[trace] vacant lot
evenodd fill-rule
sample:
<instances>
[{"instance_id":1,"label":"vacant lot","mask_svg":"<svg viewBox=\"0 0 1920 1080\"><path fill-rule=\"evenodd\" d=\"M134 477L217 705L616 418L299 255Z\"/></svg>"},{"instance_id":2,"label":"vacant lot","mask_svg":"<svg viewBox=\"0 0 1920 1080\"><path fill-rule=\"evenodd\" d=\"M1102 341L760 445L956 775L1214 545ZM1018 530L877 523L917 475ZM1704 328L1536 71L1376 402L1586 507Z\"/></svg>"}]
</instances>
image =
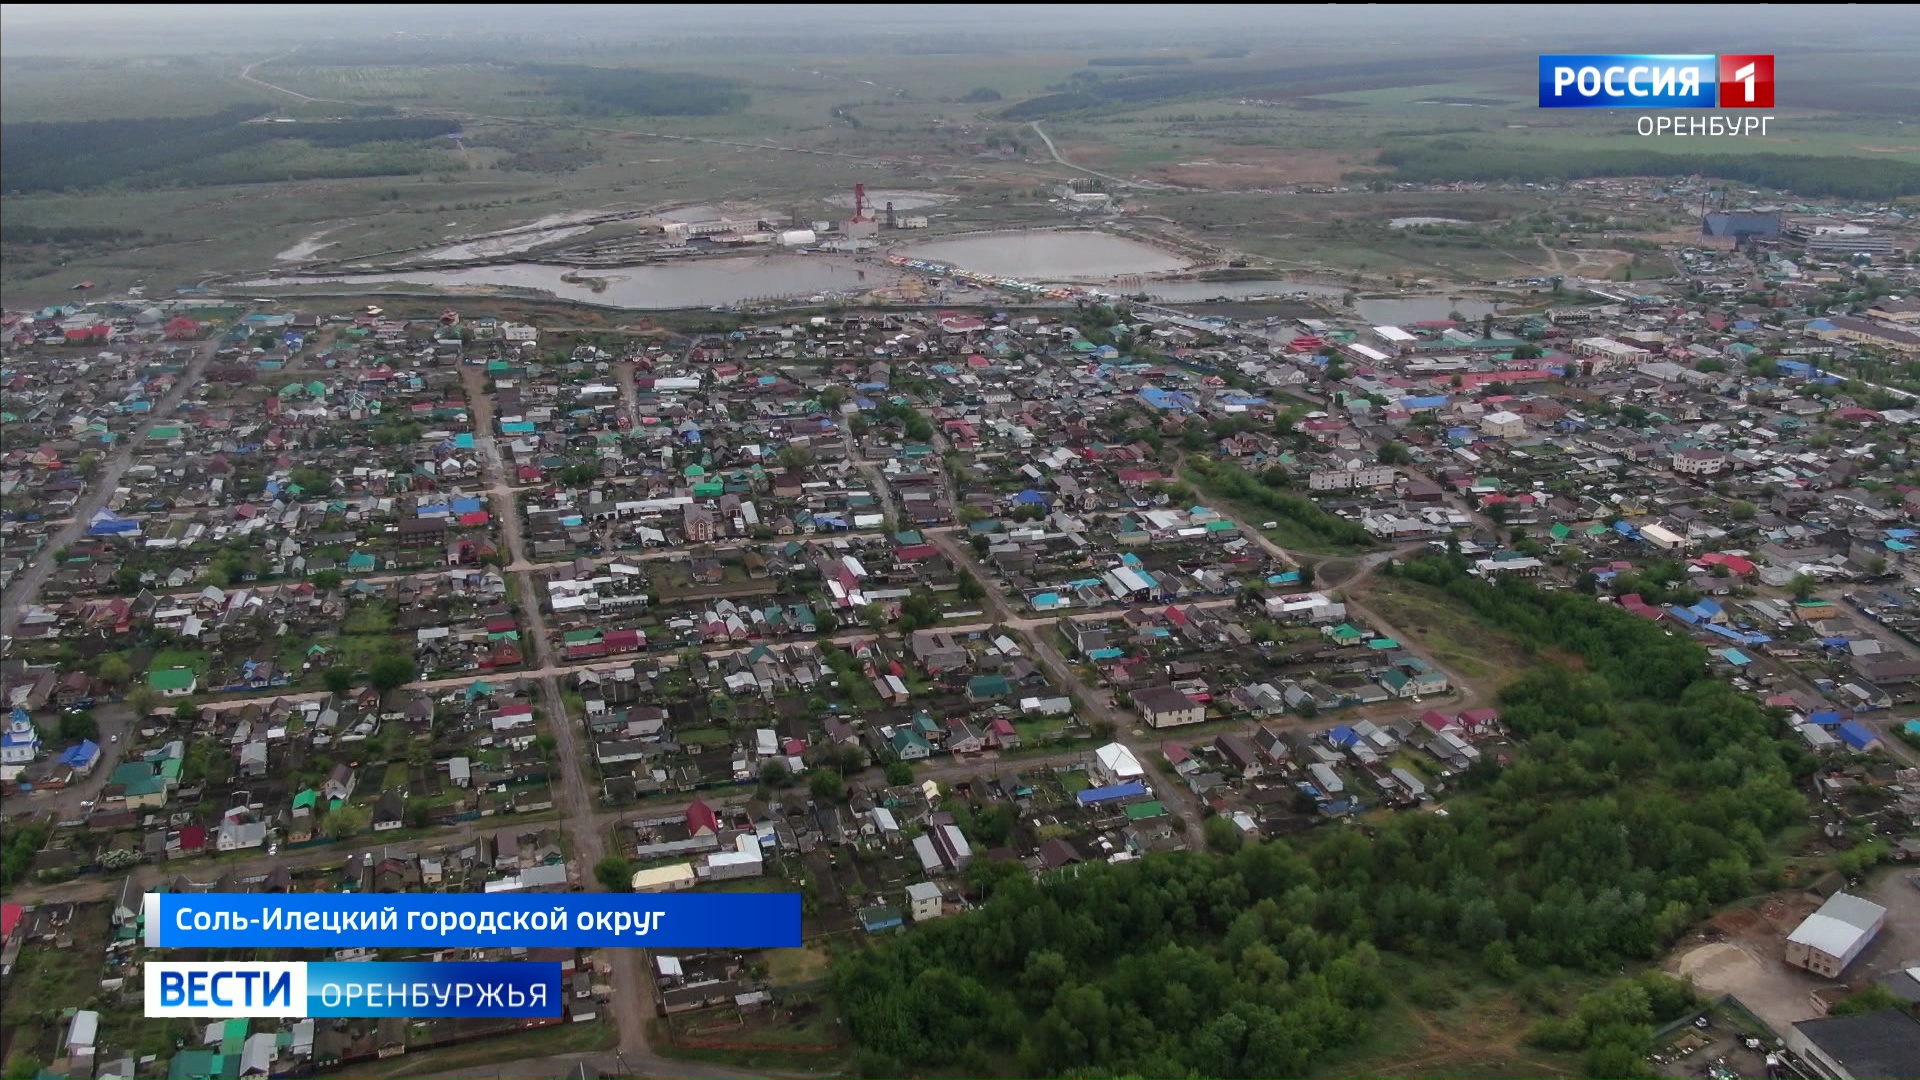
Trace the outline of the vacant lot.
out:
<instances>
[{"instance_id":1,"label":"vacant lot","mask_svg":"<svg viewBox=\"0 0 1920 1080\"><path fill-rule=\"evenodd\" d=\"M1507 635L1492 630L1437 589L1402 579L1378 576L1370 580L1356 598L1390 624L1413 638L1412 644L1423 646L1441 665L1467 679L1482 693L1494 693L1523 673L1531 661L1521 643Z\"/></svg>"}]
</instances>

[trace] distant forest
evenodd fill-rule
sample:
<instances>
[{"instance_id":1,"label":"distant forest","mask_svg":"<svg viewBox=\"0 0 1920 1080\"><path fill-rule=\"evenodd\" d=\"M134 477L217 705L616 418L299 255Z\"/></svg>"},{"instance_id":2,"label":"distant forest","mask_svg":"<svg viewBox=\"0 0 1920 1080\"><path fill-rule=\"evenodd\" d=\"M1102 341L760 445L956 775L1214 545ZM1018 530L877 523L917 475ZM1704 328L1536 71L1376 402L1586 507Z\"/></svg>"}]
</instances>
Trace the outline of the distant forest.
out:
<instances>
[{"instance_id":1,"label":"distant forest","mask_svg":"<svg viewBox=\"0 0 1920 1080\"><path fill-rule=\"evenodd\" d=\"M1090 59L1087 66L1100 67L1163 67L1187 65L1192 62L1190 58L1179 56L1130 56L1126 57L1103 57Z\"/></svg>"},{"instance_id":2,"label":"distant forest","mask_svg":"<svg viewBox=\"0 0 1920 1080\"><path fill-rule=\"evenodd\" d=\"M696 74L576 65L526 65L523 70L548 80L548 90L564 99L568 111L582 115L699 116L726 115L743 111L752 99L737 80Z\"/></svg>"},{"instance_id":3,"label":"distant forest","mask_svg":"<svg viewBox=\"0 0 1920 1080\"><path fill-rule=\"evenodd\" d=\"M9 194L86 189L115 184L144 187L190 184L250 183L330 175L396 175L420 170L421 158L408 146L460 130L456 121L434 119L384 118L330 122L248 123L260 114L257 106L238 106L212 114L181 118L133 119L9 124L0 129L0 189ZM272 156L238 154L282 140L331 149L397 144L403 152L350 162L311 163L299 168L276 167Z\"/></svg>"},{"instance_id":4,"label":"distant forest","mask_svg":"<svg viewBox=\"0 0 1920 1080\"><path fill-rule=\"evenodd\" d=\"M1390 179L1415 183L1476 182L1564 183L1568 180L1607 177L1705 175L1804 196L1886 201L1920 193L1920 165L1885 159L1761 154L1734 155L1623 150L1599 150L1552 152L1507 149L1450 142L1389 149L1378 154L1377 164L1393 168Z\"/></svg>"}]
</instances>

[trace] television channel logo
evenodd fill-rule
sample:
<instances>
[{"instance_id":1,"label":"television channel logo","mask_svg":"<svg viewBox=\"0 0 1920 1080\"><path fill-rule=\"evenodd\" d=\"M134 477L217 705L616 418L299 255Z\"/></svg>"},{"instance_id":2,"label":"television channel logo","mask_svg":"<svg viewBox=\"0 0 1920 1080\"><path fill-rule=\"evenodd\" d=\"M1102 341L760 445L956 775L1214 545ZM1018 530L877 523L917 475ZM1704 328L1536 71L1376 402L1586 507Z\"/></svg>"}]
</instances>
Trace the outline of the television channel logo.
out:
<instances>
[{"instance_id":1,"label":"television channel logo","mask_svg":"<svg viewBox=\"0 0 1920 1080\"><path fill-rule=\"evenodd\" d=\"M1718 61L1719 107L1723 109L1737 108L1769 109L1774 107L1774 56L1769 54L1719 55Z\"/></svg>"},{"instance_id":2,"label":"television channel logo","mask_svg":"<svg viewBox=\"0 0 1920 1080\"><path fill-rule=\"evenodd\" d=\"M1652 54L1540 55L1538 78L1540 108L1575 108L1650 109L1773 108L1774 61L1772 55Z\"/></svg>"}]
</instances>

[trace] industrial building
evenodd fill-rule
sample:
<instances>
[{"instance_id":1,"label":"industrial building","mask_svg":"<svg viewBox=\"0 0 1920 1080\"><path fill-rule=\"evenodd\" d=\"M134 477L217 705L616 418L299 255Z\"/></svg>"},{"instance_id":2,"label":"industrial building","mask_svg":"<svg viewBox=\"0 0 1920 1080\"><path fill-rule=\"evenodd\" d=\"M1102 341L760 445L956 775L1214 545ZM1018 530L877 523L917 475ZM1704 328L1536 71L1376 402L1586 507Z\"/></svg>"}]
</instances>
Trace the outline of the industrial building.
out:
<instances>
[{"instance_id":1,"label":"industrial building","mask_svg":"<svg viewBox=\"0 0 1920 1080\"><path fill-rule=\"evenodd\" d=\"M1920 1076L1920 1019L1898 1007L1857 1015L1809 1020L1793 1024L1787 1038L1787 1048L1818 1073L1832 1080Z\"/></svg>"},{"instance_id":2,"label":"industrial building","mask_svg":"<svg viewBox=\"0 0 1920 1080\"><path fill-rule=\"evenodd\" d=\"M1785 955L1786 962L1825 977L1838 979L1844 971L1874 939L1884 924L1887 909L1870 901L1844 893L1835 893L1814 913L1808 916L1788 937Z\"/></svg>"}]
</instances>

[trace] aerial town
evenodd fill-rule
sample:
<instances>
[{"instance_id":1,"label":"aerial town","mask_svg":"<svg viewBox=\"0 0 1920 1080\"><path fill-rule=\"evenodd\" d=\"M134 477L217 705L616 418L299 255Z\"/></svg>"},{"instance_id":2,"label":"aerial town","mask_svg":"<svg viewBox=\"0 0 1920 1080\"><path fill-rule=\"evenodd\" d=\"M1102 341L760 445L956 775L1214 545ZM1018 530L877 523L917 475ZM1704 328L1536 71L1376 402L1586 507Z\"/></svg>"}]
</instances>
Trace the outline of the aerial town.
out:
<instances>
[{"instance_id":1,"label":"aerial town","mask_svg":"<svg viewBox=\"0 0 1920 1080\"><path fill-rule=\"evenodd\" d=\"M745 320L733 331L550 331L465 303L429 315L205 298L75 304L5 314L6 870L6 946L7 979L43 1003L31 1044L61 1076L265 1076L454 1046L517 1029L478 1021L189 1030L138 1021L139 892L787 889L804 893L809 936L828 943L963 913L977 902L977 861L1040 877L1186 847L1233 845L1404 814L1443 814L1455 789L1515 757L1499 701L1514 641L1469 631L1395 567L1452 557L1470 577L1580 595L1697 643L1715 674L1783 717L1814 758L1815 846L1920 857L1920 688L1918 488L1907 480L1911 393L1852 374L1920 351L1920 274L1895 271L1858 303L1821 300L1855 276L1816 251L1699 241L1685 295L1563 296L1529 314L1371 326L1334 306L1278 325L1095 299L992 310L858 311ZM1759 988L1733 997L1802 1056L1818 1053L1820 1024L1798 999L1873 984L1915 1001L1920 889L1896 882L1876 903L1836 872L1775 903L1773 971L1702 970ZM717 1009L734 1025L804 1030L825 957L570 955L569 1024L647 1023L697 1046Z\"/></svg>"},{"instance_id":2,"label":"aerial town","mask_svg":"<svg viewBox=\"0 0 1920 1080\"><path fill-rule=\"evenodd\" d=\"M121 76L50 52L8 72L0 404L0 1079L249 1080L272 1077L1515 1076L1827 1080L1920 1075L1920 216L1906 143L1856 159L1805 135L1807 157L1483 175L1393 146L1419 105L1495 110L1461 130L1522 143L1535 110L1433 71L1409 88L1350 58L1310 70L1354 82L1305 95L1219 27L1061 61L910 11L890 59L816 61L657 75L567 43L475 59L464 31L217 53L180 43L136 118L87 97ZM797 894L800 948L177 948L149 937L152 894ZM555 1017L195 1018L155 1015L143 973L156 961L552 961L566 992ZM675 41L709 49L736 31L663 9ZM1340 116L1384 151L1370 166L1324 126Z\"/></svg>"}]
</instances>

